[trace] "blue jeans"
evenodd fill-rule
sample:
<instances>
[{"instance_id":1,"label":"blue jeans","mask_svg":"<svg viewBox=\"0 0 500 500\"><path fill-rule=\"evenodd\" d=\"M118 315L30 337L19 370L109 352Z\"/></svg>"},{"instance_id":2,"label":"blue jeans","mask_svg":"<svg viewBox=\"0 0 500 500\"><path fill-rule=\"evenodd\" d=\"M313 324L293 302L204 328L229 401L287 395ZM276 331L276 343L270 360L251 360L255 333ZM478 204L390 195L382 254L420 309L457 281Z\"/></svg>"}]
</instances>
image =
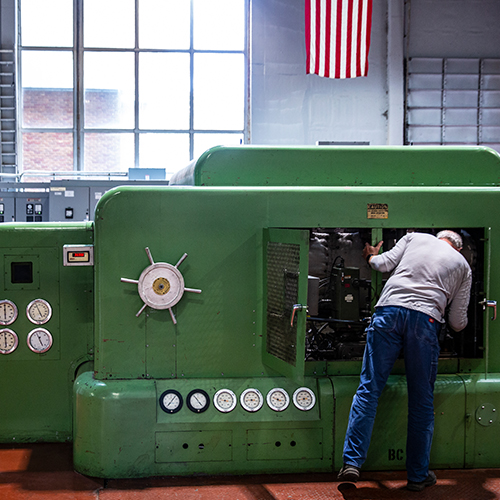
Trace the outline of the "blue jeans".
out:
<instances>
[{"instance_id":1,"label":"blue jeans","mask_svg":"<svg viewBox=\"0 0 500 500\"><path fill-rule=\"evenodd\" d=\"M437 372L439 349L438 337L441 325L438 321L421 312L395 306L378 307L367 330L367 339L359 385L351 407L343 454L344 463L360 467L366 459L376 413L379 398L401 349L404 348L404 354L408 393L408 422L406 452L406 464L408 480L415 481L423 481L427 476L434 425L433 393Z\"/></svg>"}]
</instances>

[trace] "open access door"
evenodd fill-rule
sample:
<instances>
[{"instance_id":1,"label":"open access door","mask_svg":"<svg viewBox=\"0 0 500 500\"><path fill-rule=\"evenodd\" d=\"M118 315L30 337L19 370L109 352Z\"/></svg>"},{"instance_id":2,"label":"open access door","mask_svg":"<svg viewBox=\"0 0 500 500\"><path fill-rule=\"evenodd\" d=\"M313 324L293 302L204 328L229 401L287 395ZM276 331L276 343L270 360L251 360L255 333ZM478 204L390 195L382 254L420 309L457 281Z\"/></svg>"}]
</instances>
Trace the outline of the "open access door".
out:
<instances>
[{"instance_id":1,"label":"open access door","mask_svg":"<svg viewBox=\"0 0 500 500\"><path fill-rule=\"evenodd\" d=\"M305 357L305 342L309 243L309 230L267 228L264 233L264 299L265 319L264 330L265 340L263 344L263 363L283 375L296 380L300 380L304 377Z\"/></svg>"}]
</instances>

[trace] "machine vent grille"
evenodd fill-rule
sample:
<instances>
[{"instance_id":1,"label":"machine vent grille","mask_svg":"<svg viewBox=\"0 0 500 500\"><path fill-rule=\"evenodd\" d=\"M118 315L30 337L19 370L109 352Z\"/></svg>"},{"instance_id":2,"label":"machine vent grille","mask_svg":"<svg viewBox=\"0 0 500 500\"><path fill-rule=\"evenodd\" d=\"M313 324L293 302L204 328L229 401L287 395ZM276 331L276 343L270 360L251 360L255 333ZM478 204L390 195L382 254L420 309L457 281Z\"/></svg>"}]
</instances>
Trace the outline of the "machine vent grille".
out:
<instances>
[{"instance_id":1,"label":"machine vent grille","mask_svg":"<svg viewBox=\"0 0 500 500\"><path fill-rule=\"evenodd\" d=\"M297 303L300 254L300 246L296 244L269 242L267 248L267 352L286 362L295 366L296 362L296 347L297 329L296 322L290 326L293 305Z\"/></svg>"}]
</instances>

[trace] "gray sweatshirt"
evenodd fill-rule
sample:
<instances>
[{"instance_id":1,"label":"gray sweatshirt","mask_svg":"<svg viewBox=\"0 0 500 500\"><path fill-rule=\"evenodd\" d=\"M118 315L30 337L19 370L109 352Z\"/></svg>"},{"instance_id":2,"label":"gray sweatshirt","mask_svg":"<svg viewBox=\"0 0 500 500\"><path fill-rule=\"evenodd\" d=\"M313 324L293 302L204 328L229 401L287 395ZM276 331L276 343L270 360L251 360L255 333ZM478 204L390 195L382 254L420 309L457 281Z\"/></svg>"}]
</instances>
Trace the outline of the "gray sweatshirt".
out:
<instances>
[{"instance_id":1,"label":"gray sweatshirt","mask_svg":"<svg viewBox=\"0 0 500 500\"><path fill-rule=\"evenodd\" d=\"M448 323L453 330L460 331L467 325L467 314L472 278L471 269L465 258L447 242L425 233L409 233L399 240L393 249L370 259L371 268L381 272L393 272L383 289L376 307L387 306L400 306L425 313L440 322L444 322L445 308L449 305Z\"/></svg>"}]
</instances>

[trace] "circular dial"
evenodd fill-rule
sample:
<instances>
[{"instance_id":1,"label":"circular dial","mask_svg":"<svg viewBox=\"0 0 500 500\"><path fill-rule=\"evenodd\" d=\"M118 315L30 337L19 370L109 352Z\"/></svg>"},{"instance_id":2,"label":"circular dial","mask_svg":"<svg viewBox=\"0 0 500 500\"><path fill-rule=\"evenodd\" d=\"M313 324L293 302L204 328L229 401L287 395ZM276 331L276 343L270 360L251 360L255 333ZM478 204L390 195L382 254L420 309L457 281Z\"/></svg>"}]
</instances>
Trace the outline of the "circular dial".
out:
<instances>
[{"instance_id":1,"label":"circular dial","mask_svg":"<svg viewBox=\"0 0 500 500\"><path fill-rule=\"evenodd\" d=\"M13 352L17 348L18 344L18 338L17 334L13 331L9 329L2 329L0 332L0 354L8 354Z\"/></svg>"},{"instance_id":2,"label":"circular dial","mask_svg":"<svg viewBox=\"0 0 500 500\"><path fill-rule=\"evenodd\" d=\"M277 411L283 411L288 407L289 403L289 395L284 389L280 388L274 388L269 391L267 395L267 403L272 410Z\"/></svg>"},{"instance_id":3,"label":"circular dial","mask_svg":"<svg viewBox=\"0 0 500 500\"><path fill-rule=\"evenodd\" d=\"M18 310L16 305L12 301L8 300L0 300L0 325L9 325L13 323L17 318L18 314Z\"/></svg>"},{"instance_id":4,"label":"circular dial","mask_svg":"<svg viewBox=\"0 0 500 500\"><path fill-rule=\"evenodd\" d=\"M29 333L27 338L27 342L28 346L33 352L38 353L43 353L49 350L53 344L53 340L52 336L49 331L43 328L36 328Z\"/></svg>"},{"instance_id":5,"label":"circular dial","mask_svg":"<svg viewBox=\"0 0 500 500\"><path fill-rule=\"evenodd\" d=\"M50 305L46 300L42 299L36 299L29 303L26 310L28 318L32 323L37 324L43 324L47 323L50 319L52 314L52 309Z\"/></svg>"},{"instance_id":6,"label":"circular dial","mask_svg":"<svg viewBox=\"0 0 500 500\"><path fill-rule=\"evenodd\" d=\"M196 413L202 413L208 408L210 403L210 399L207 393L203 390L199 389L195 389L190 392L187 397L187 405L190 410Z\"/></svg>"},{"instance_id":7,"label":"circular dial","mask_svg":"<svg viewBox=\"0 0 500 500\"><path fill-rule=\"evenodd\" d=\"M244 390L240 397L240 403L243 408L247 411L252 412L256 412L262 407L263 403L263 397L259 390L252 388Z\"/></svg>"},{"instance_id":8,"label":"circular dial","mask_svg":"<svg viewBox=\"0 0 500 500\"><path fill-rule=\"evenodd\" d=\"M146 268L142 273L139 279L138 290L140 296L144 303L153 308L160 310L170 308L179 302L183 295L184 291L184 280L182 275L178 269L170 264L169 263L156 263Z\"/></svg>"},{"instance_id":9,"label":"circular dial","mask_svg":"<svg viewBox=\"0 0 500 500\"><path fill-rule=\"evenodd\" d=\"M300 410L306 411L311 409L314 407L316 400L315 396L312 390L306 387L301 387L296 390L293 395L293 401L295 406Z\"/></svg>"},{"instance_id":10,"label":"circular dial","mask_svg":"<svg viewBox=\"0 0 500 500\"><path fill-rule=\"evenodd\" d=\"M234 392L228 389L220 389L214 396L214 404L216 408L220 411L225 413L233 410L236 406L237 402L237 398Z\"/></svg>"},{"instance_id":11,"label":"circular dial","mask_svg":"<svg viewBox=\"0 0 500 500\"><path fill-rule=\"evenodd\" d=\"M181 409L183 404L183 400L181 395L178 391L174 390L168 390L163 392L159 400L160 406L164 412L173 414L177 412Z\"/></svg>"}]
</instances>

